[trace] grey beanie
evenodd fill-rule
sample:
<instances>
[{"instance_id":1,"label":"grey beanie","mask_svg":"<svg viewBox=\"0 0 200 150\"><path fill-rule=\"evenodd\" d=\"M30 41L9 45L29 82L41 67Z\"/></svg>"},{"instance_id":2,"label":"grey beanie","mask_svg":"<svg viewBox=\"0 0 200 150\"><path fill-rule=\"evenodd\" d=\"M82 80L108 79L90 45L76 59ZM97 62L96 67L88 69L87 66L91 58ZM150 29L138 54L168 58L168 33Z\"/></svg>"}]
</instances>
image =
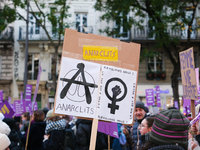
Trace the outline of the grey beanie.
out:
<instances>
[{"instance_id":1,"label":"grey beanie","mask_svg":"<svg viewBox=\"0 0 200 150\"><path fill-rule=\"evenodd\" d=\"M136 101L136 108L142 108L146 113L147 109L144 105L144 103L140 101Z\"/></svg>"}]
</instances>

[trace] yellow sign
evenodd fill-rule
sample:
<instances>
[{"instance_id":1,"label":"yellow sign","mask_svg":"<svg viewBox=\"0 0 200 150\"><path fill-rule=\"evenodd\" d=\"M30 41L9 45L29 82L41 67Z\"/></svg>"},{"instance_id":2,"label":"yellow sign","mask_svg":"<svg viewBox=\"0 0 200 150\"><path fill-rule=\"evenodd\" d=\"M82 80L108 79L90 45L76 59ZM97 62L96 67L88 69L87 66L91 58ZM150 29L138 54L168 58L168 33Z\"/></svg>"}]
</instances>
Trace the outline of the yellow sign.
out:
<instances>
[{"instance_id":1,"label":"yellow sign","mask_svg":"<svg viewBox=\"0 0 200 150\"><path fill-rule=\"evenodd\" d=\"M91 60L108 61L118 61L118 51L117 47L100 46L94 46L88 45L84 45L83 48L83 59L87 60Z\"/></svg>"}]
</instances>

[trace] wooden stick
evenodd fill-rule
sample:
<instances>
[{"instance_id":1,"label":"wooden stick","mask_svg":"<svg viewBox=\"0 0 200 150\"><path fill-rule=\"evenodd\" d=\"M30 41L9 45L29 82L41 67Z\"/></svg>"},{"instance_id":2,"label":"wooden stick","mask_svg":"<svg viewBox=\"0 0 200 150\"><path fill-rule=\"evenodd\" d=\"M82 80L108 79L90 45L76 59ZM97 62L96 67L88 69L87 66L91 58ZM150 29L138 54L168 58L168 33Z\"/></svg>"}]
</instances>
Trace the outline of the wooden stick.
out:
<instances>
[{"instance_id":1,"label":"wooden stick","mask_svg":"<svg viewBox=\"0 0 200 150\"><path fill-rule=\"evenodd\" d=\"M195 100L191 100L191 106L192 118L194 119L196 115L195 112Z\"/></svg>"},{"instance_id":2,"label":"wooden stick","mask_svg":"<svg viewBox=\"0 0 200 150\"><path fill-rule=\"evenodd\" d=\"M98 123L98 119L95 119L94 117L92 125L92 130L90 140L90 150L95 150L96 143L97 133Z\"/></svg>"},{"instance_id":3,"label":"wooden stick","mask_svg":"<svg viewBox=\"0 0 200 150\"><path fill-rule=\"evenodd\" d=\"M27 135L26 139L26 143L25 150L27 150L28 142L29 135L30 127L32 119L32 115L31 115L29 123Z\"/></svg>"},{"instance_id":4,"label":"wooden stick","mask_svg":"<svg viewBox=\"0 0 200 150\"><path fill-rule=\"evenodd\" d=\"M110 150L110 135L108 135L108 150Z\"/></svg>"}]
</instances>

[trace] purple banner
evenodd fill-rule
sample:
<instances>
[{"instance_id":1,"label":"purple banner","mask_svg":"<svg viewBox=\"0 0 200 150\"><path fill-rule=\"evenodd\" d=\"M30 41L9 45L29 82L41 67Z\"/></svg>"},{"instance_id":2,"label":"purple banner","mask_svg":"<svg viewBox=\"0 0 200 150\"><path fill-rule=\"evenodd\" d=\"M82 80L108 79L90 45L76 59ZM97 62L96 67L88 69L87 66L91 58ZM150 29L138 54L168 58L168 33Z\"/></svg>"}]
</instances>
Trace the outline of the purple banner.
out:
<instances>
[{"instance_id":1,"label":"purple banner","mask_svg":"<svg viewBox=\"0 0 200 150\"><path fill-rule=\"evenodd\" d=\"M156 97L157 103L157 107L161 107L161 101L160 90L159 86L156 86Z\"/></svg>"},{"instance_id":2,"label":"purple banner","mask_svg":"<svg viewBox=\"0 0 200 150\"><path fill-rule=\"evenodd\" d=\"M0 91L0 106L3 102L3 91Z\"/></svg>"},{"instance_id":3,"label":"purple banner","mask_svg":"<svg viewBox=\"0 0 200 150\"><path fill-rule=\"evenodd\" d=\"M117 123L111 122L112 123L104 122L99 121L98 124L98 131L109 135L116 138L119 138L118 133Z\"/></svg>"},{"instance_id":4,"label":"purple banner","mask_svg":"<svg viewBox=\"0 0 200 150\"><path fill-rule=\"evenodd\" d=\"M145 90L146 94L146 101L148 106L155 104L154 103L154 93L153 89L147 89Z\"/></svg>"},{"instance_id":5,"label":"purple banner","mask_svg":"<svg viewBox=\"0 0 200 150\"><path fill-rule=\"evenodd\" d=\"M14 103L15 112L15 116L21 116L22 112L23 114L21 107L21 100L15 100Z\"/></svg>"},{"instance_id":6,"label":"purple banner","mask_svg":"<svg viewBox=\"0 0 200 150\"><path fill-rule=\"evenodd\" d=\"M183 97L183 105L184 109L186 106L190 106L191 104L191 100L189 99L184 99Z\"/></svg>"},{"instance_id":7,"label":"purple banner","mask_svg":"<svg viewBox=\"0 0 200 150\"><path fill-rule=\"evenodd\" d=\"M42 71L41 65L41 61L39 61L39 69L38 73L36 86L34 95L33 99L32 110L34 110L34 104L36 100L37 94L38 89L41 75Z\"/></svg>"},{"instance_id":8,"label":"purple banner","mask_svg":"<svg viewBox=\"0 0 200 150\"><path fill-rule=\"evenodd\" d=\"M174 107L178 109L179 109L178 102L179 101L174 101Z\"/></svg>"},{"instance_id":9,"label":"purple banner","mask_svg":"<svg viewBox=\"0 0 200 150\"><path fill-rule=\"evenodd\" d=\"M31 95L32 89L32 85L27 84L26 87L26 92L25 101L27 102L31 102Z\"/></svg>"},{"instance_id":10,"label":"purple banner","mask_svg":"<svg viewBox=\"0 0 200 150\"><path fill-rule=\"evenodd\" d=\"M14 112L10 105L6 100L5 102L0 105L0 111L5 117L6 118L12 118L12 117L14 114Z\"/></svg>"},{"instance_id":11,"label":"purple banner","mask_svg":"<svg viewBox=\"0 0 200 150\"><path fill-rule=\"evenodd\" d=\"M11 104L11 99L12 98L8 97L8 103Z\"/></svg>"},{"instance_id":12,"label":"purple banner","mask_svg":"<svg viewBox=\"0 0 200 150\"><path fill-rule=\"evenodd\" d=\"M23 92L21 92L20 99L20 103L22 107L21 106L21 111L22 113L26 112L25 109L24 104L25 100L23 100Z\"/></svg>"}]
</instances>

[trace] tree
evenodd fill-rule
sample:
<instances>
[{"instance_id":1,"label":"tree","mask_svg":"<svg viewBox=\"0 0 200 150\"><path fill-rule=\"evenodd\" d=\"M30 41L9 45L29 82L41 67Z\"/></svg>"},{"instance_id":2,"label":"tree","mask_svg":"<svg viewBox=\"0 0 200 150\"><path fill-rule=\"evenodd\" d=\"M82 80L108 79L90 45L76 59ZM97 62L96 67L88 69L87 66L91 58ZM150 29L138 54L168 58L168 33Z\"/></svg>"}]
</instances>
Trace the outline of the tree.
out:
<instances>
[{"instance_id":1,"label":"tree","mask_svg":"<svg viewBox=\"0 0 200 150\"><path fill-rule=\"evenodd\" d=\"M143 30L143 24L144 20L148 15L148 24L151 29L151 34L155 36L155 43L156 43L155 47L159 48L163 48L165 53L167 54L173 66L173 72L171 75L171 84L173 91L173 96L175 101L178 101L179 107L180 109L178 86L178 82L179 84L178 78L180 74L180 69L179 52L189 48L191 45L191 32L197 29L193 28L192 25L195 18L195 14L197 7L199 3L199 0L191 0L187 1L177 0L169 0L165 1L155 0L106 0L108 1L97 0L95 5L95 9L99 11L106 12L101 16L101 20L104 20L108 22L112 21L116 21L120 25L130 30L133 25ZM179 47L181 41L180 37L172 37L168 34L168 30L169 24L173 30L177 29L181 31L183 28L187 27L187 41L184 47ZM100 32L106 32L109 36L116 35L120 37L118 27L111 28L107 27L103 30L100 30ZM134 16L129 16L129 19L124 24L123 20L127 17L128 12L133 12ZM187 16L186 13L187 10L191 10L191 16Z\"/></svg>"},{"instance_id":2,"label":"tree","mask_svg":"<svg viewBox=\"0 0 200 150\"><path fill-rule=\"evenodd\" d=\"M55 52L53 60L52 78L53 80L53 87L54 95L56 90L57 85L56 80L56 67L58 54L58 50L61 45L62 40L63 42L64 33L64 29L69 27L71 23L67 23L67 18L71 15L67 13L69 8L70 8L68 5L66 0L55 0L53 5L49 10L45 9L48 8L47 3L48 5L48 1L43 1L33 0L30 6L30 11L29 13L35 18L36 22L32 22L34 23L38 26L42 27L45 32L47 37L50 42L50 46L54 47ZM19 0L14 0L14 4L19 8L26 10L27 0L23 1ZM28 20L17 10L16 8L16 12L18 19L22 19L26 21ZM50 34L47 25L50 24L51 26L51 32Z\"/></svg>"}]
</instances>

